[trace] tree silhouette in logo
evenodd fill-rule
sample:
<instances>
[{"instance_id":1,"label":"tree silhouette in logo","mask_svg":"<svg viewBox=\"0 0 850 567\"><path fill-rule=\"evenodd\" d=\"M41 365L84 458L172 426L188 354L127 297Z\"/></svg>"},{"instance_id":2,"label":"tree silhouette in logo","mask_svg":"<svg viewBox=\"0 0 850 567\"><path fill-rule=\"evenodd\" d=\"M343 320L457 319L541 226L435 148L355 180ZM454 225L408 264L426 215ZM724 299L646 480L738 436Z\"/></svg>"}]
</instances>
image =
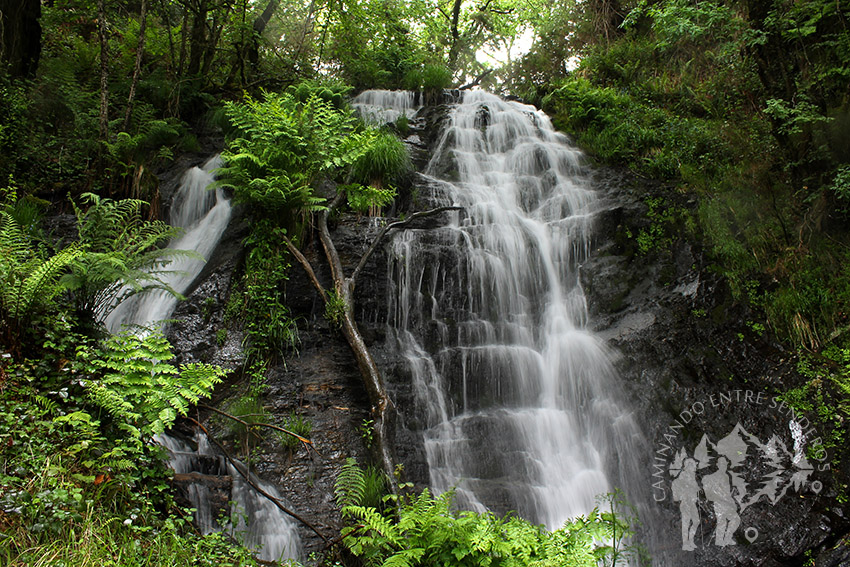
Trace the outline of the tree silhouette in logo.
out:
<instances>
[{"instance_id":1,"label":"tree silhouette in logo","mask_svg":"<svg viewBox=\"0 0 850 567\"><path fill-rule=\"evenodd\" d=\"M795 444L795 451L789 451L781 439L774 434L765 444L749 433L738 423L729 434L715 444L704 435L690 457L683 447L677 453L669 469L672 479L671 489L674 502L679 502L682 530L682 549L690 552L697 547L694 541L700 522L700 492L712 506L716 521L713 544L723 547L735 544L734 536L741 523L741 512L763 498L772 504L778 502L792 486L799 493L814 470L804 455L802 444ZM742 472L763 469L769 469L751 493ZM698 472L713 467L704 474Z\"/></svg>"}]
</instances>

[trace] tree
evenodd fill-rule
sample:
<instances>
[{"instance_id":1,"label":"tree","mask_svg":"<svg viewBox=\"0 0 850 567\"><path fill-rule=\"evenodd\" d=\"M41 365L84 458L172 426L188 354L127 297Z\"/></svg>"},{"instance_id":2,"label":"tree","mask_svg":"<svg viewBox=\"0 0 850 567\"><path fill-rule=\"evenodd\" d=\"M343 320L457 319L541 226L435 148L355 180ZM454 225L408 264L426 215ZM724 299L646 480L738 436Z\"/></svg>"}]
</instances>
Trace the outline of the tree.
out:
<instances>
[{"instance_id":1,"label":"tree","mask_svg":"<svg viewBox=\"0 0 850 567\"><path fill-rule=\"evenodd\" d=\"M39 22L41 15L41 0L0 0L0 60L6 63L9 74L13 77L29 77L34 75L37 69L41 50L41 26Z\"/></svg>"},{"instance_id":2,"label":"tree","mask_svg":"<svg viewBox=\"0 0 850 567\"><path fill-rule=\"evenodd\" d=\"M348 276L345 272L328 226L328 218L345 203L347 193L361 191L374 197L382 193L374 186L371 191L357 184L340 191L330 203L314 194L313 185L320 176L333 176L356 166L357 173L364 182L385 186L407 165L406 156L385 159L369 152L393 152L399 147L387 142L386 135L364 128L343 101L326 88L305 83L282 94L266 93L263 102L249 98L243 103L229 103L226 111L236 131L231 137L228 149L222 155L226 165L221 170L220 184L234 189L235 198L253 206L262 234L250 238L257 244L268 234L284 240L289 251L304 268L326 307L326 312L338 325L352 350L372 406L376 443L384 470L393 479L394 464L387 438L392 407L381 374L364 341L354 317L354 288L359 274L386 234L406 226L420 217L435 215L454 207L446 207L412 215L407 220L392 223L384 227ZM298 234L297 220L311 213L316 213L319 238L332 275L333 289L328 291L320 283L311 264L287 235ZM284 229L270 230L267 225L276 223Z\"/></svg>"}]
</instances>

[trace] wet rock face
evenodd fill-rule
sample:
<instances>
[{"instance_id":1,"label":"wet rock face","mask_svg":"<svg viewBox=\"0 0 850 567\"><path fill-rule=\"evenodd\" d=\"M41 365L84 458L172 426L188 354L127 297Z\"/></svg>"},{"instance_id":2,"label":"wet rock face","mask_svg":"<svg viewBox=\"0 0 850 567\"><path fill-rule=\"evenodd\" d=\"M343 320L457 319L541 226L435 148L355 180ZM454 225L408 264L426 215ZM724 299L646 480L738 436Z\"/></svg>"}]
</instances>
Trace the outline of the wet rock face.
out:
<instances>
[{"instance_id":1,"label":"wet rock face","mask_svg":"<svg viewBox=\"0 0 850 567\"><path fill-rule=\"evenodd\" d=\"M676 452L684 449L692 457L704 435L712 445L729 435L737 424L764 445L775 434L793 454L795 448L787 410L771 405L773 397L799 383L792 354L747 324L751 315L732 299L728 286L712 272L700 247L674 235L668 244L642 255L634 235L649 226L645 196L660 196L679 208L695 206L667 188L637 181L624 172L602 169L594 172L594 184L609 206L598 215L593 253L581 266L582 283L588 299L591 327L611 345L625 389L651 445L644 464L646 491L661 501L651 501L652 528L645 538L658 551L658 564L681 566L745 565L760 566L802 565L807 550L812 550L818 566L839 566L850 561L845 548L834 549L850 526L831 476L816 469L824 463L810 461L815 468L799 492L792 486L773 504L763 497L740 513L741 523L734 535L735 546L714 546L716 511L700 492L699 526L695 534L696 551L682 552L680 506L671 498L669 468ZM263 404L278 422L294 412L313 423L311 438L318 452L284 449L270 436L254 450L255 468L261 477L276 484L295 509L323 533L333 535L341 523L333 498L333 480L348 456L367 463L370 451L361 426L371 418L369 403L348 343L323 319L324 306L300 266L293 262L286 288L287 303L299 323L300 343L297 353L287 353L284 362L270 369ZM240 330L231 325L221 341L224 308L241 261L241 242L247 230L238 213L195 290L179 307L169 334L180 362L210 361L233 369L236 382L243 359ZM425 422L424 408L417 406L406 361L399 360L386 334L388 265L386 254L379 251L368 264L355 287L356 315L364 337L383 374L398 411L395 445L396 458L404 465L404 477L423 487L429 478L421 433ZM331 231L348 274L381 226L372 219L344 214L332 223ZM425 109L412 123L408 141L419 169L427 163L447 114L445 106ZM403 192L388 216L429 208L427 188L414 186ZM750 494L777 468L762 459L750 462L743 479ZM322 247L313 241L304 249L325 288L332 286ZM299 529L307 554L325 545L310 529ZM224 408L240 388L219 390L216 403ZM692 419L669 439L670 426L688 410ZM654 487L658 462L662 472L664 493ZM453 164L434 164L443 176ZM703 476L716 470L713 463L698 473ZM693 404L703 403L704 412L696 416ZM823 484L816 494L812 487L815 479ZM426 336L430 322L421 321Z\"/></svg>"},{"instance_id":2,"label":"wet rock face","mask_svg":"<svg viewBox=\"0 0 850 567\"><path fill-rule=\"evenodd\" d=\"M315 450L285 448L275 436L265 436L251 451L253 469L261 478L274 484L293 510L328 538L336 537L342 525L333 491L336 475L348 457L353 457L362 463L368 462L370 449L362 432L364 423L371 419L370 406L353 355L342 335L324 319L324 306L301 266L293 261L285 291L291 315L298 323L300 341L296 351L281 354L282 361L266 370L266 388L261 401L272 422L281 425L293 414L309 421L313 428L309 436ZM241 243L249 231L244 211L237 211L219 246L186 301L179 304L168 331L178 362L211 362L232 370L228 385L217 390L213 405L224 410L245 391L243 333L236 322L224 322L224 309L240 274L243 251ZM379 253L364 268L355 290L356 312L367 345L379 345L384 337L386 262ZM352 270L380 227L372 218L343 214L330 228L347 274ZM326 260L318 242L310 242L304 251L326 290L333 288ZM226 427L209 414L202 421L235 457L244 458L244 449L228 436ZM298 525L305 555L324 550L325 543L311 528Z\"/></svg>"},{"instance_id":3,"label":"wet rock face","mask_svg":"<svg viewBox=\"0 0 850 567\"><path fill-rule=\"evenodd\" d=\"M619 371L653 449L647 460L646 484L656 502L654 533L648 539L662 550L656 560L668 565L739 565L770 566L802 564L807 552L821 564L838 564L840 552L828 551L837 537L847 532L848 524L829 470L830 459L811 446L819 432L809 426L809 451L791 429L791 411L775 398L800 383L793 354L748 323L753 316L732 298L728 285L712 272L700 247L679 237L647 254L641 254L632 237L647 226L645 196L662 196L674 206L690 209L693 205L661 187L642 186L625 174L600 169L594 182L611 206L598 217L596 249L582 267L582 279L591 312L590 324L614 348ZM736 471L743 484L737 494L746 494L737 505L741 521L733 536L734 545L716 546L717 508L708 499L704 486L699 486L699 520L694 551L682 552L681 505L672 496L670 467L679 451L696 458L704 436L709 464L697 472L700 479L716 471L719 441L734 442L742 457ZM808 475L798 485L789 478L807 466L795 458L808 453ZM773 438L780 443L773 458L758 444L769 445ZM761 489L762 497L750 502Z\"/></svg>"}]
</instances>

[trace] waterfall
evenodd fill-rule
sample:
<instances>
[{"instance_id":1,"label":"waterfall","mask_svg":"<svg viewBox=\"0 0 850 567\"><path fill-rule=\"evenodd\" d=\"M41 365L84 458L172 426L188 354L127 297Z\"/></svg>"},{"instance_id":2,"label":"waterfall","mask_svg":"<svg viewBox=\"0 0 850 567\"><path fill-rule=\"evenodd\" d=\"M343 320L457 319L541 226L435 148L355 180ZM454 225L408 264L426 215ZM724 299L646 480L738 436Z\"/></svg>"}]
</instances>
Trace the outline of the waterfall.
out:
<instances>
[{"instance_id":1,"label":"waterfall","mask_svg":"<svg viewBox=\"0 0 850 567\"><path fill-rule=\"evenodd\" d=\"M221 165L220 157L216 155L210 159L201 167L192 167L186 172L174 198L169 217L169 224L182 228L184 232L167 244L169 249L194 251L197 256L177 256L167 267L168 273L162 277L163 282L180 294L185 294L216 247L230 219L231 211L230 203L220 188L212 192L206 188L214 179L212 171ZM129 325L146 326L159 324L170 316L176 306L178 298L164 290L151 290L130 297L122 302L110 312L105 321L107 328L114 333Z\"/></svg>"},{"instance_id":2,"label":"waterfall","mask_svg":"<svg viewBox=\"0 0 850 567\"><path fill-rule=\"evenodd\" d=\"M408 91L369 90L363 92L353 99L351 103L352 107L359 112L364 121L369 124L378 125L396 122L401 115L411 119L419 108L416 104L416 94Z\"/></svg>"},{"instance_id":3,"label":"waterfall","mask_svg":"<svg viewBox=\"0 0 850 567\"><path fill-rule=\"evenodd\" d=\"M618 394L621 390L610 352L602 340L587 329L588 311L579 278L580 263L589 253L593 216L601 206L583 173L580 153L553 128L547 116L533 107L478 91L468 91L451 110L446 128L424 176L433 205L457 205L463 208L448 226L438 229L408 230L396 236L391 245L389 327L411 374L419 415L401 415L423 432L431 487L439 493L455 487L458 505L474 510L512 511L554 530L569 519L594 509L596 497L621 486L630 497L640 473L637 464L646 446L641 432Z\"/></svg>"},{"instance_id":4,"label":"waterfall","mask_svg":"<svg viewBox=\"0 0 850 567\"><path fill-rule=\"evenodd\" d=\"M168 435L159 435L156 440L170 452L169 466L178 474L199 471L204 474L227 475L233 479L230 497L233 502L230 528L243 536L242 542L247 547L255 550L261 559L270 561L299 557L301 545L292 520L276 506L246 483L233 465L214 455L205 436L198 434L195 440L199 449L195 452L186 444ZM169 272L162 280L181 295L188 290L217 246L231 216L231 205L221 189L212 191L207 188L214 179L213 171L222 165L217 154L200 167L192 167L185 174L174 198L169 217L170 224L183 228L184 232L167 244L170 249L194 251L196 256L178 257L167 266ZM107 316L106 325L113 334L127 327L149 327L169 318L179 299L163 290L154 290L135 295L121 303ZM197 482L189 487L189 496L196 510L195 520L204 535L220 528L213 515L207 487ZM277 499L282 498L273 486L251 474L251 480ZM206 470L202 463L215 461L214 470Z\"/></svg>"},{"instance_id":5,"label":"waterfall","mask_svg":"<svg viewBox=\"0 0 850 567\"><path fill-rule=\"evenodd\" d=\"M225 526L220 526L213 514L208 487L201 483L193 483L188 488L188 496L196 509L195 522L201 532L205 535L221 529L239 534L237 538L248 548L256 550L257 556L264 561L276 561L282 559L297 559L300 554L300 541L292 521L286 515L248 484L233 464L214 452L205 435L197 432L194 439L198 449L193 450L188 444L168 435L157 436L157 441L166 448L170 455L169 463L175 473L182 474L200 471L204 474L220 476L227 475L232 479L231 500L231 517ZM275 487L251 474L251 480L276 498L282 499Z\"/></svg>"}]
</instances>

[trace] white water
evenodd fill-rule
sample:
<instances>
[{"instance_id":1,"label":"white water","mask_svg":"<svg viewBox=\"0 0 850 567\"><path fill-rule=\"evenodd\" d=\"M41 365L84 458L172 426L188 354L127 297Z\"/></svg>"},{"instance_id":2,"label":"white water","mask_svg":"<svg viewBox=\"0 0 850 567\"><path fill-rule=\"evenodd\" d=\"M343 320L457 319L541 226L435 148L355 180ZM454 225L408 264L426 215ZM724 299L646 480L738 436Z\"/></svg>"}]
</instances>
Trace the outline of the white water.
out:
<instances>
[{"instance_id":1,"label":"white water","mask_svg":"<svg viewBox=\"0 0 850 567\"><path fill-rule=\"evenodd\" d=\"M420 107L415 105L415 93L407 91L369 90L363 92L353 99L351 103L352 107L359 112L364 121L369 124L378 125L393 123L401 116L412 118Z\"/></svg>"},{"instance_id":2,"label":"white water","mask_svg":"<svg viewBox=\"0 0 850 567\"><path fill-rule=\"evenodd\" d=\"M168 223L184 228L184 233L170 242L168 247L177 250L190 250L196 253L197 257L179 257L166 267L171 272L162 280L177 292L183 295L194 282L218 244L231 216L230 202L221 190L212 191L207 188L214 179L213 170L222 165L219 156L214 156L201 167L193 167L187 171L174 198ZM301 546L293 521L276 506L246 483L232 464L220 462L217 471L203 471L209 474L227 474L234 479L230 497L233 502L230 524L224 528L239 535L244 546L257 551L259 558L270 561L299 557ZM142 328L159 325L172 314L178 299L165 291L155 290L135 295L121 303L107 316L106 323L109 330L114 333L125 327ZM194 451L176 439L166 435L158 436L157 441L169 450L171 457L169 464L177 473L187 473L198 470L202 460L216 460L205 436L198 434L196 440L199 449ZM196 509L195 521L204 534L222 528L213 516L207 489L202 483L189 487L190 496ZM273 486L252 475L250 479L279 500L281 496Z\"/></svg>"},{"instance_id":3,"label":"white water","mask_svg":"<svg viewBox=\"0 0 850 567\"><path fill-rule=\"evenodd\" d=\"M594 509L596 497L619 487L627 489L638 479L639 452L646 451L643 437L618 395L620 389L607 345L586 328L587 306L578 278L579 264L588 253L593 216L599 204L582 173L579 152L553 129L547 117L533 107L472 90L451 111L449 124L428 169L434 191L434 204L459 205L464 209L447 228L404 231L392 244L390 326L412 374L423 425L431 485L438 493L456 487L459 505L474 509L512 510L553 530L569 519ZM446 156L455 162L456 172L446 172Z\"/></svg>"},{"instance_id":4,"label":"white water","mask_svg":"<svg viewBox=\"0 0 850 567\"><path fill-rule=\"evenodd\" d=\"M169 273L162 277L163 282L182 295L188 290L217 245L230 219L231 207L222 190L211 191L206 188L214 179L212 171L221 165L221 159L215 155L201 167L193 167L187 171L174 199L169 218L169 224L185 229L183 234L169 242L168 248L176 250L190 250L197 253L198 257L177 257L165 267ZM130 297L115 307L107 317L105 323L110 332L116 333L124 327L133 325L145 327L155 324L162 325L162 321L170 317L179 299L165 290L151 290Z\"/></svg>"},{"instance_id":5,"label":"white water","mask_svg":"<svg viewBox=\"0 0 850 567\"><path fill-rule=\"evenodd\" d=\"M187 444L167 435L158 436L157 441L167 449L171 457L169 463L176 473L188 473L199 470L204 462L214 462L216 470L204 471L210 474L227 474L233 479L231 498L231 516L222 527L213 515L207 488L201 484L194 484L189 489L189 497L196 509L195 522L202 534L208 534L222 529L232 534L247 547L257 551L258 558L268 561L299 558L301 549L300 540L291 519L267 499L246 483L236 467L214 452L205 435L197 432L194 440L197 444L197 450L193 450ZM274 486L251 474L250 479L275 498L282 499Z\"/></svg>"}]
</instances>

